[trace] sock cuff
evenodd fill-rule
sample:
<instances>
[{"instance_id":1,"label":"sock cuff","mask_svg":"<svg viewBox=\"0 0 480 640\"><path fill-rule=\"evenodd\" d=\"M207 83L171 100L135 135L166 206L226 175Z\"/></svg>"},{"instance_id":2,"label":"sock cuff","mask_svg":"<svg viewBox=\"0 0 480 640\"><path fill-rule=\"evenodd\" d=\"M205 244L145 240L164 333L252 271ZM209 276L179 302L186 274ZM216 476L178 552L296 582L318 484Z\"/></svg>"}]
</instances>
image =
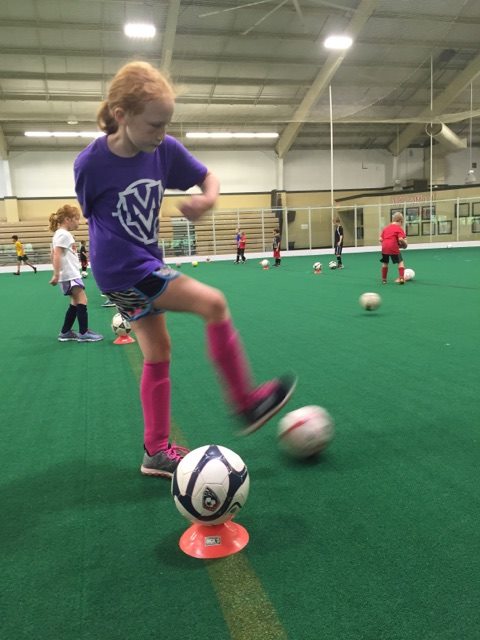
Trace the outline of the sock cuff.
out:
<instances>
[{"instance_id":1,"label":"sock cuff","mask_svg":"<svg viewBox=\"0 0 480 640\"><path fill-rule=\"evenodd\" d=\"M170 365L170 361L156 362L150 362L144 361L143 370L146 374L147 372L160 377L167 377L169 374Z\"/></svg>"},{"instance_id":2,"label":"sock cuff","mask_svg":"<svg viewBox=\"0 0 480 640\"><path fill-rule=\"evenodd\" d=\"M208 323L206 328L209 336L214 337L214 336L225 339L230 339L231 335L236 333L232 320L229 318L219 322L214 322Z\"/></svg>"}]
</instances>

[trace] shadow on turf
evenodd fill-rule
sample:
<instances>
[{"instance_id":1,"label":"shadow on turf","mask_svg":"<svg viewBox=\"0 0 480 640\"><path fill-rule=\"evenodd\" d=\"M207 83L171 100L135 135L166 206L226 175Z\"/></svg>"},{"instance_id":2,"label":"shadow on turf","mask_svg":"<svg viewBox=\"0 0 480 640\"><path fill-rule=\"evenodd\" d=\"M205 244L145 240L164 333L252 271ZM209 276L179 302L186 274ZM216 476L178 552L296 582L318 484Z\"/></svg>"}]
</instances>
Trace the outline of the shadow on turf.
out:
<instances>
[{"instance_id":1,"label":"shadow on turf","mask_svg":"<svg viewBox=\"0 0 480 640\"><path fill-rule=\"evenodd\" d=\"M78 511L78 516L72 513L71 518L78 518L80 528L86 518L93 517L95 509L117 505L138 505L148 500L154 500L162 506L171 507L170 482L164 479L148 478L141 475L137 467L116 466L109 464L92 463L87 465L82 460L74 460L52 466L44 471L18 477L0 486L0 501L2 505L2 526L0 530L0 546L4 549L9 546L16 549L21 545L30 545L35 539L35 529L57 513ZM88 513L91 508L92 516Z\"/></svg>"}]
</instances>

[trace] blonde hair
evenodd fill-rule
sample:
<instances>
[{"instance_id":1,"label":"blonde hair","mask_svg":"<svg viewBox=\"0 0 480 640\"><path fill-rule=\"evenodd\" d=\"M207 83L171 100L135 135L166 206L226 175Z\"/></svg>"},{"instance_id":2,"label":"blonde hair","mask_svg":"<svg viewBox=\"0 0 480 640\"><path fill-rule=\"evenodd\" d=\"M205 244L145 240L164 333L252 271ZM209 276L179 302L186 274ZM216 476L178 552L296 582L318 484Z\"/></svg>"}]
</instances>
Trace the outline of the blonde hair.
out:
<instances>
[{"instance_id":1,"label":"blonde hair","mask_svg":"<svg viewBox=\"0 0 480 640\"><path fill-rule=\"evenodd\" d=\"M53 232L55 232L59 226L64 223L66 218L80 218L80 212L77 207L65 204L55 212L49 216L49 229Z\"/></svg>"},{"instance_id":2,"label":"blonde hair","mask_svg":"<svg viewBox=\"0 0 480 640\"><path fill-rule=\"evenodd\" d=\"M142 113L147 102L165 97L175 98L175 91L171 82L164 74L147 62L138 61L125 64L115 75L110 85L107 97L102 103L97 113L97 126L107 134L115 133L118 129L118 124L113 115L115 109L119 107L128 113L135 115Z\"/></svg>"},{"instance_id":3,"label":"blonde hair","mask_svg":"<svg viewBox=\"0 0 480 640\"><path fill-rule=\"evenodd\" d=\"M398 212L394 214L392 218L392 222L399 222L403 223L404 217L403 219L403 214L399 212Z\"/></svg>"}]
</instances>

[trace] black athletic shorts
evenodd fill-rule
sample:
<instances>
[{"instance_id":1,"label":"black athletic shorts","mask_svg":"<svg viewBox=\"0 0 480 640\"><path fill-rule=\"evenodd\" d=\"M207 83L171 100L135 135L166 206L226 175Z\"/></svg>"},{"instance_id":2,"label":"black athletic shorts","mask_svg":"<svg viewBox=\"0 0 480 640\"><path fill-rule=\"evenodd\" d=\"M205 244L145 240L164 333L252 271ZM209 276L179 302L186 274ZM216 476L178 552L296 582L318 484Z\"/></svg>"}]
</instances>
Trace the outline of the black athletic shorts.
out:
<instances>
[{"instance_id":1,"label":"black athletic shorts","mask_svg":"<svg viewBox=\"0 0 480 640\"><path fill-rule=\"evenodd\" d=\"M115 304L123 317L129 321L134 321L149 314L156 315L164 312L165 310L159 309L155 309L153 305L154 300L164 292L170 281L180 276L180 272L174 270L167 266L164 266L144 278L131 288L123 291L104 292L108 299Z\"/></svg>"},{"instance_id":2,"label":"black athletic shorts","mask_svg":"<svg viewBox=\"0 0 480 640\"><path fill-rule=\"evenodd\" d=\"M380 262L387 264L389 263L389 259L391 259L392 263L396 264L400 263L403 259L401 253L397 254L383 254L382 252L382 257L380 260Z\"/></svg>"}]
</instances>

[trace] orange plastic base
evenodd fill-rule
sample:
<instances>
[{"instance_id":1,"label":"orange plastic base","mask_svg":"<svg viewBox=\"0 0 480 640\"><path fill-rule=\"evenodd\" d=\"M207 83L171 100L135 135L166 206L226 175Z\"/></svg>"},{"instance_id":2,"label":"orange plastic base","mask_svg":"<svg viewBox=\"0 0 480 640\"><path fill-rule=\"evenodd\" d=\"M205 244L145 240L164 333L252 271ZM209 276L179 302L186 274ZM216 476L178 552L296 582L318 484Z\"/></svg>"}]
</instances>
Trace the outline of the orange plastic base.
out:
<instances>
[{"instance_id":1,"label":"orange plastic base","mask_svg":"<svg viewBox=\"0 0 480 640\"><path fill-rule=\"evenodd\" d=\"M314 270L314 274L316 275L320 275L322 274L322 270Z\"/></svg>"},{"instance_id":2,"label":"orange plastic base","mask_svg":"<svg viewBox=\"0 0 480 640\"><path fill-rule=\"evenodd\" d=\"M115 344L120 344L120 345L133 343L136 342L135 339L128 335L124 335L126 336L119 336L112 342Z\"/></svg>"},{"instance_id":3,"label":"orange plastic base","mask_svg":"<svg viewBox=\"0 0 480 640\"><path fill-rule=\"evenodd\" d=\"M225 523L217 525L210 525L192 524L184 533L180 538L179 545L182 551L186 554L193 557L203 559L208 559L225 557L241 551L248 543L249 539L249 535L246 529L238 524L229 521Z\"/></svg>"},{"instance_id":4,"label":"orange plastic base","mask_svg":"<svg viewBox=\"0 0 480 640\"><path fill-rule=\"evenodd\" d=\"M262 267L263 270L269 270L269 266L265 266L267 267Z\"/></svg>"}]
</instances>

